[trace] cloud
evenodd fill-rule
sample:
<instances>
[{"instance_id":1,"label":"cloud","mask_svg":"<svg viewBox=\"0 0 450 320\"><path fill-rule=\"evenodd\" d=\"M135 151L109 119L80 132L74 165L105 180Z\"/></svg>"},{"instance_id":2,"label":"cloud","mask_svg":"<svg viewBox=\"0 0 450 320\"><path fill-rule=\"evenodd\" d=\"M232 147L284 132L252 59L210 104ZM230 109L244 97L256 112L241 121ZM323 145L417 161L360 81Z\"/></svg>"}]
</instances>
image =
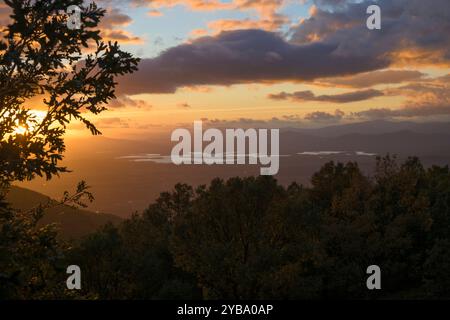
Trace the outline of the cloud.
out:
<instances>
[{"instance_id":1,"label":"cloud","mask_svg":"<svg viewBox=\"0 0 450 320\"><path fill-rule=\"evenodd\" d=\"M209 33L207 29L203 29L199 28L200 29L195 29L190 32L191 36L195 37L199 37L208 35L208 33Z\"/></svg>"},{"instance_id":2,"label":"cloud","mask_svg":"<svg viewBox=\"0 0 450 320\"><path fill-rule=\"evenodd\" d=\"M450 115L450 105L446 106L432 106L410 107L404 107L399 109L381 108L374 108L350 114L353 118L362 118L371 120L378 119L402 118L425 117L446 115Z\"/></svg>"},{"instance_id":3,"label":"cloud","mask_svg":"<svg viewBox=\"0 0 450 320\"><path fill-rule=\"evenodd\" d=\"M108 8L106 14L102 19L99 26L102 36L104 40L117 41L121 43L142 43L142 39L123 29L127 26L133 22L131 17L123 13L117 8Z\"/></svg>"},{"instance_id":4,"label":"cloud","mask_svg":"<svg viewBox=\"0 0 450 320\"><path fill-rule=\"evenodd\" d=\"M213 34L218 34L223 31L237 30L252 29L259 29L269 31L275 31L281 28L285 24L289 22L289 20L287 17L280 15L276 15L269 18L253 19L249 18L241 19L222 19L209 22L206 29L197 29L192 32L193 35L201 35L209 34L211 30Z\"/></svg>"},{"instance_id":5,"label":"cloud","mask_svg":"<svg viewBox=\"0 0 450 320\"><path fill-rule=\"evenodd\" d=\"M303 121L303 119L297 115L284 115L279 117L273 117L269 119L261 119L243 118L245 117L234 119L212 119L204 118L202 119L204 127L223 128L244 128L242 129L251 128L270 128L295 127L300 125ZM180 126L184 125L189 126L193 125L191 124L180 124Z\"/></svg>"},{"instance_id":6,"label":"cloud","mask_svg":"<svg viewBox=\"0 0 450 320\"><path fill-rule=\"evenodd\" d=\"M324 10L336 10L334 11L346 9L350 4L354 4L362 1L358 0L313 0L315 6Z\"/></svg>"},{"instance_id":7,"label":"cloud","mask_svg":"<svg viewBox=\"0 0 450 320\"><path fill-rule=\"evenodd\" d=\"M345 113L338 109L334 113L330 113L318 111L310 113L303 117L296 114L289 114L267 119L242 118L230 119L211 119L205 118L201 119L204 127L210 127L222 129L227 128L272 128L297 128L310 125L328 123L335 123L344 119ZM191 126L193 123L182 123L177 126Z\"/></svg>"},{"instance_id":8,"label":"cloud","mask_svg":"<svg viewBox=\"0 0 450 320\"><path fill-rule=\"evenodd\" d=\"M268 98L275 100L291 100L299 102L310 101L328 102L337 103L348 103L366 100L376 97L385 95L381 91L372 89L367 89L369 90L364 90L346 93L333 95L321 95L317 96L311 91L298 91L293 93L289 93L283 92L276 94L270 94Z\"/></svg>"},{"instance_id":9,"label":"cloud","mask_svg":"<svg viewBox=\"0 0 450 320\"><path fill-rule=\"evenodd\" d=\"M230 85L240 83L313 80L317 78L341 76L379 69L385 67L388 63L383 59L372 59L368 60L357 56L336 54L336 45L321 43L299 45L288 42L277 33L260 30L239 30L223 32L216 36L199 38L189 43L170 48L157 57L149 59L143 59L139 66L139 71L132 75L122 78L119 89L123 93L129 94L148 93L173 93L180 87L202 85Z\"/></svg>"},{"instance_id":10,"label":"cloud","mask_svg":"<svg viewBox=\"0 0 450 320\"><path fill-rule=\"evenodd\" d=\"M100 22L98 27L104 40L109 41L117 41L121 43L142 43L143 39L123 29L133 22L132 18L113 5L117 5L120 3L108 0L94 1L98 2L100 7L105 8L106 12ZM2 0L0 3L0 25L5 26L12 21L9 16L11 13L11 9ZM86 6L92 2L92 0L85 1Z\"/></svg>"},{"instance_id":11,"label":"cloud","mask_svg":"<svg viewBox=\"0 0 450 320\"><path fill-rule=\"evenodd\" d=\"M345 115L345 113L338 109L336 110L335 110L334 114L325 112L318 111L307 114L304 118L306 120L314 122L338 122L342 120Z\"/></svg>"},{"instance_id":12,"label":"cloud","mask_svg":"<svg viewBox=\"0 0 450 320\"><path fill-rule=\"evenodd\" d=\"M127 121L117 117L112 117L114 118L104 118L99 120L95 122L96 128L97 126L100 130L104 129L117 128L129 128L130 126L128 122Z\"/></svg>"},{"instance_id":13,"label":"cloud","mask_svg":"<svg viewBox=\"0 0 450 320\"><path fill-rule=\"evenodd\" d=\"M180 103L176 105L178 106L177 107L184 109L187 109L192 108L190 107L192 106L187 103Z\"/></svg>"},{"instance_id":14,"label":"cloud","mask_svg":"<svg viewBox=\"0 0 450 320\"><path fill-rule=\"evenodd\" d=\"M233 10L255 10L262 17L266 18L277 15L277 11L289 1L287 0L233 0L229 1L215 0L128 0L129 3L134 6L143 6L155 8L169 8L178 5L183 5L192 10L201 11ZM113 0L117 3L123 2L125 1Z\"/></svg>"},{"instance_id":15,"label":"cloud","mask_svg":"<svg viewBox=\"0 0 450 320\"><path fill-rule=\"evenodd\" d=\"M169 7L173 7L177 5L184 5L193 10L204 11L208 11L229 9L233 8L233 3L226 3L219 0L130 0L126 1L122 0L112 0L113 2L120 3L127 2L133 6L140 6L156 8Z\"/></svg>"},{"instance_id":16,"label":"cloud","mask_svg":"<svg viewBox=\"0 0 450 320\"><path fill-rule=\"evenodd\" d=\"M348 1L315 0L317 6L313 16L304 20L291 30L292 41L301 44L309 43L313 39L322 43L337 44L336 52L343 55L355 54L371 59L378 59L383 56L390 60L390 65L417 65L442 63L448 65L450 57L450 15L449 4L447 0L434 0L430 1L414 0L380 0L375 3L380 6L382 13L382 30L368 30L365 25L367 17L366 9L373 1Z\"/></svg>"},{"instance_id":17,"label":"cloud","mask_svg":"<svg viewBox=\"0 0 450 320\"><path fill-rule=\"evenodd\" d=\"M382 71L376 71L349 76L336 78L320 79L314 81L314 84L324 86L331 87L360 88L365 88L383 84L393 84L411 81L416 81L421 79L426 75L418 71L408 70L384 70Z\"/></svg>"},{"instance_id":18,"label":"cloud","mask_svg":"<svg viewBox=\"0 0 450 320\"><path fill-rule=\"evenodd\" d=\"M135 108L144 109L148 110L152 108L152 106L146 102L147 101L134 99L124 95L122 95L111 101L108 105L109 108L113 109L122 108L127 108L125 107L131 108Z\"/></svg>"},{"instance_id":19,"label":"cloud","mask_svg":"<svg viewBox=\"0 0 450 320\"><path fill-rule=\"evenodd\" d=\"M148 13L149 16L154 17L159 17L163 16L163 13L161 11L157 10L153 9L155 10L150 10Z\"/></svg>"},{"instance_id":20,"label":"cloud","mask_svg":"<svg viewBox=\"0 0 450 320\"><path fill-rule=\"evenodd\" d=\"M401 95L407 98L405 105L412 107L441 106L450 105L450 74L445 76L429 79L425 79L422 81L412 83L395 88L388 89L384 90L386 95L399 96Z\"/></svg>"},{"instance_id":21,"label":"cloud","mask_svg":"<svg viewBox=\"0 0 450 320\"><path fill-rule=\"evenodd\" d=\"M254 10L259 14L257 19L246 18L244 19L224 19L213 21L208 24L208 28L212 30L216 34L222 31L252 29L260 29L268 31L275 31L279 29L284 25L288 24L290 20L287 16L279 13L279 10L288 2L285 0L234 0L232 3L234 9L243 10Z\"/></svg>"},{"instance_id":22,"label":"cloud","mask_svg":"<svg viewBox=\"0 0 450 320\"><path fill-rule=\"evenodd\" d=\"M290 29L289 38L285 38L278 33L259 29L233 30L207 37L202 37L166 50L159 57L142 60L139 72L133 75L134 80L129 77L121 89L128 94L137 93L167 93L174 92L180 87L196 85L229 85L243 83L254 83L292 81L311 81L319 79L352 76L364 72L377 71L398 66L450 64L450 18L448 0L433 0L433 6L422 0L381 0L377 2L382 10L382 30L368 30L365 24L367 19L366 8L374 1L316 1L316 6L311 12L312 16ZM236 0L227 4L244 9L253 9L258 11L262 17L276 14L285 1L266 1ZM390 74L375 74L354 79L355 87L361 87L382 81L381 77ZM239 22L232 20L217 21L217 28L236 28ZM386 81L391 83L420 75L396 72L397 79ZM206 5L204 1L182 2L194 6ZM253 27L253 21L244 22L242 28Z\"/></svg>"},{"instance_id":23,"label":"cloud","mask_svg":"<svg viewBox=\"0 0 450 320\"><path fill-rule=\"evenodd\" d=\"M406 100L401 108L396 109L386 108L374 108L353 113L352 117L369 119L392 118L400 118L425 117L445 115L450 115L450 74L445 76L424 80L395 88L385 90L385 95L401 95L406 97Z\"/></svg>"},{"instance_id":24,"label":"cloud","mask_svg":"<svg viewBox=\"0 0 450 320\"><path fill-rule=\"evenodd\" d=\"M204 35L210 33L217 34L223 31L249 29L260 29L273 31L279 29L284 25L288 24L291 20L285 15L278 12L289 0L233 0L228 2L216 0L131 0L132 5L146 6L150 6L154 8L172 7L176 5L186 5L190 10L202 11L235 10L256 12L257 18L231 19L222 19L210 22L206 29L197 29L190 32L194 36ZM154 12L160 12L156 9L152 9L149 13Z\"/></svg>"}]
</instances>

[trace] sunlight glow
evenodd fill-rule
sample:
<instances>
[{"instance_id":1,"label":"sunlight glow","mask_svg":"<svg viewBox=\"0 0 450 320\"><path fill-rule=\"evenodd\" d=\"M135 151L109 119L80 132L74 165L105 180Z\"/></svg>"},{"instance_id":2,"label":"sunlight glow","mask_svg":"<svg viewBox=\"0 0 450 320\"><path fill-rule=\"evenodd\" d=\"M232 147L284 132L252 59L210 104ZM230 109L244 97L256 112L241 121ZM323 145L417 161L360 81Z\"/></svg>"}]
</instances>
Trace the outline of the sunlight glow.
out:
<instances>
[{"instance_id":1,"label":"sunlight glow","mask_svg":"<svg viewBox=\"0 0 450 320\"><path fill-rule=\"evenodd\" d=\"M32 132L37 124L39 124L45 117L47 113L47 112L39 110L30 110L30 113L32 116L33 121L29 121L25 124L19 124L17 123L15 128L13 132L13 134L18 135L24 135L24 134Z\"/></svg>"},{"instance_id":2,"label":"sunlight glow","mask_svg":"<svg viewBox=\"0 0 450 320\"><path fill-rule=\"evenodd\" d=\"M24 126L17 126L14 131L14 134L23 135L28 132L28 129Z\"/></svg>"}]
</instances>

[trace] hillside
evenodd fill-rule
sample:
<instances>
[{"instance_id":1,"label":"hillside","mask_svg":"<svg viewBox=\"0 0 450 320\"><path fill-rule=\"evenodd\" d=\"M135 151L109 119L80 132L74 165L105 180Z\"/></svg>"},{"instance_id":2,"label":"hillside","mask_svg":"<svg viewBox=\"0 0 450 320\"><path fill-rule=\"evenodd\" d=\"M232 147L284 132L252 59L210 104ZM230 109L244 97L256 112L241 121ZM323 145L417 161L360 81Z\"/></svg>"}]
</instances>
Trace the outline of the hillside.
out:
<instances>
[{"instance_id":1,"label":"hillside","mask_svg":"<svg viewBox=\"0 0 450 320\"><path fill-rule=\"evenodd\" d=\"M109 222L114 224L119 223L122 219L114 215L108 214L100 214L85 210L75 208L65 205L58 205L48 209L40 224L56 223L60 229L61 237L65 239L74 239L82 237L97 230L100 227ZM42 204L46 204L50 201L55 205L57 202L42 194L23 188L13 186L7 196L7 199L13 208L21 210L28 210Z\"/></svg>"}]
</instances>

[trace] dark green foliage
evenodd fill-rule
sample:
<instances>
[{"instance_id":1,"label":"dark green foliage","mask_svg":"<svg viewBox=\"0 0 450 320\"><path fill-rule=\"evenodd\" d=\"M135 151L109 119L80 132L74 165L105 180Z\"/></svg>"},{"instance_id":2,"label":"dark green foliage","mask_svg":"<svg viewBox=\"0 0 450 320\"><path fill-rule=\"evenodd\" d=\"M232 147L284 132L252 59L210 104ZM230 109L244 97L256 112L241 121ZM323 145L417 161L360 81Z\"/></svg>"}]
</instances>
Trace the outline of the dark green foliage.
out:
<instances>
[{"instance_id":1,"label":"dark green foliage","mask_svg":"<svg viewBox=\"0 0 450 320\"><path fill-rule=\"evenodd\" d=\"M43 215L42 210L36 210L31 214L24 214L7 207L3 202L0 207L0 299L46 299L58 297L70 297L66 294L64 286L59 285L64 282L65 269L62 258L64 253L68 248L60 244L56 239L56 229L51 225L37 228L37 223Z\"/></svg>"},{"instance_id":2,"label":"dark green foliage","mask_svg":"<svg viewBox=\"0 0 450 320\"><path fill-rule=\"evenodd\" d=\"M168 229L164 229L164 217L139 217L135 216L118 229L110 224L95 234L86 238L79 247L75 249L70 256L69 260L80 266L83 271L83 284L82 293L102 299L193 299L201 297L200 292L196 285L195 278L176 267L168 249Z\"/></svg>"},{"instance_id":3,"label":"dark green foliage","mask_svg":"<svg viewBox=\"0 0 450 320\"><path fill-rule=\"evenodd\" d=\"M202 186L196 189L186 185L177 185L171 193L165 193L140 216L134 216L118 229L107 229L83 242L78 255L89 275L88 288L103 298L189 298L201 296L206 299L249 299L388 298L450 298L448 267L450 263L449 221L450 177L448 168L433 167L425 170L418 159L412 157L399 166L395 158L389 156L378 159L375 175L371 178L364 176L355 163L342 164L329 163L313 176L311 188L293 184L286 189L269 177L232 178L226 182L215 178L208 187ZM369 291L366 286L367 267L373 264L380 265L382 272L382 291ZM93 279L110 274L113 286L120 286L120 290L103 291Z\"/></svg>"}]
</instances>

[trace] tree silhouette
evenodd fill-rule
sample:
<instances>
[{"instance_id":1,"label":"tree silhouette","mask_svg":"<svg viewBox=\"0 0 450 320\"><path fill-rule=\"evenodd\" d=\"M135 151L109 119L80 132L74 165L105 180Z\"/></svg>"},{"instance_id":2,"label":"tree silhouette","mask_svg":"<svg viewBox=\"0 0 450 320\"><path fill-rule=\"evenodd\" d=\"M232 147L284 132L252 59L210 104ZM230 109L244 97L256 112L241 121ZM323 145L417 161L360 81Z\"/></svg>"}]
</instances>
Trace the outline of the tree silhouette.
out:
<instances>
[{"instance_id":1,"label":"tree silhouette","mask_svg":"<svg viewBox=\"0 0 450 320\"><path fill-rule=\"evenodd\" d=\"M106 104L114 98L115 77L137 70L138 59L120 49L117 43L106 43L101 39L98 24L105 12L94 4L83 6L83 0L6 0L5 3L12 9L11 23L1 31L0 46L0 178L3 185L16 180L31 179L37 175L49 178L67 169L58 165L62 157L65 147L63 138L68 124L73 120L81 121L93 134L100 134L99 130L85 117L87 113L98 114L106 109ZM68 16L60 13L66 11L69 6L78 6L81 10L79 29L68 27ZM46 108L46 113L43 119L38 119L30 110L38 99ZM18 133L16 128L23 128L23 132Z\"/></svg>"},{"instance_id":2,"label":"tree silhouette","mask_svg":"<svg viewBox=\"0 0 450 320\"><path fill-rule=\"evenodd\" d=\"M214 179L209 186L193 187L179 183L171 192L165 192L141 215L135 215L112 232L108 228L82 242L76 258L87 266L96 262L89 272L89 289L84 294L96 294L104 298L149 298L165 297L174 299L198 297L201 289L201 297L207 299L338 299L446 298L450 297L448 269L450 262L449 247L450 209L450 172L448 167L433 167L426 169L417 158L410 158L402 163L390 155L377 160L373 178L363 175L356 163L327 163L311 178L311 186L300 186L295 183L286 188L280 185L271 177L238 177L227 180ZM382 290L369 291L366 286L367 267L374 264L379 265L382 271ZM110 290L95 283L99 276L114 280Z\"/></svg>"},{"instance_id":3,"label":"tree silhouette","mask_svg":"<svg viewBox=\"0 0 450 320\"><path fill-rule=\"evenodd\" d=\"M104 43L97 25L106 12L93 4L84 7L82 0L4 0L11 11L10 24L0 31L0 298L53 298L72 297L73 293L66 292L64 285L64 258L68 248L58 240L54 226L38 226L46 208L40 207L25 213L10 208L4 201L5 194L12 182L32 179L37 176L43 176L48 179L68 170L59 164L65 150L64 135L68 124L74 120L80 121L95 135L101 133L87 118L88 113L96 115L107 109L108 102L115 98L115 77L137 70L138 59L120 49L117 43ZM63 203L81 204L84 196L92 199L85 183L81 181L74 195L64 194ZM80 8L79 27L74 28L70 17L62 13L72 6ZM36 103L45 107L45 116L41 119L31 112Z\"/></svg>"}]
</instances>

